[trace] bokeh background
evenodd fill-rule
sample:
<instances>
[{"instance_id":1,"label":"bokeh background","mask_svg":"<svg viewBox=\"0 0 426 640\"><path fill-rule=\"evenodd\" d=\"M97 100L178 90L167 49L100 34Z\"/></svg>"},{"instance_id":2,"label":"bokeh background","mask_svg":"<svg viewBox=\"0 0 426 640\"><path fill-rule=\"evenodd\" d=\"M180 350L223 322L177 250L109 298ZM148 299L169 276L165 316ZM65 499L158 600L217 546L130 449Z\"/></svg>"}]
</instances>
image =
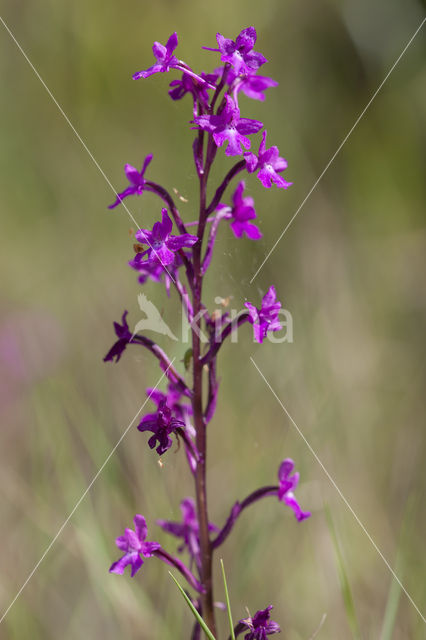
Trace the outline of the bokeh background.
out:
<instances>
[{"instance_id":1,"label":"bokeh background","mask_svg":"<svg viewBox=\"0 0 426 640\"><path fill-rule=\"evenodd\" d=\"M265 121L269 143L277 144L289 163L286 177L295 183L287 192L263 189L254 176L247 181L256 202L264 239L257 243L234 239L229 229L222 230L206 291L206 303L213 309L215 296L233 296L232 304L239 309L247 298L256 302L272 282L294 320L294 343L253 345L248 328L237 345L228 345L220 356L221 394L215 421L210 426L209 496L212 520L222 524L233 501L260 485L273 481L281 458L294 457L303 479L297 495L313 517L301 525L273 499L245 513L223 551L235 619L271 603L286 640L308 640L327 614L317 638L424 639L425 625L248 358L252 356L421 610L425 609L424 415L425 411L425 129L425 33L421 31L252 285L251 277L424 17L420 0L274 0L114 2L95 0L3 0L1 14L116 189L125 188L124 162L139 166L147 152L155 153L149 176L189 199L179 207L186 220L194 219L198 191L191 164L190 99L174 104L165 93L175 73L134 83L130 74L152 63L151 44L179 32L179 56L198 69L213 70L218 56L199 47L214 46L216 30L232 38L249 24L258 28L258 48L270 61L264 72L280 82L262 105L241 97L243 115ZM123 208L108 212L111 190L2 25L0 25L0 177L2 222L0 335L1 381L0 518L0 603L4 612L126 428L160 373L150 354L129 350L116 366L101 361L114 339L112 324L127 307L131 323L139 320L137 279L126 263L131 255L130 221ZM108 575L108 567L117 556L114 540L138 511L147 517L151 539L175 547L155 525L155 518L178 518L180 499L194 489L181 455L169 451L161 467L134 426L127 434L0 626L1 639L188 639L192 620L163 564L150 560L135 579ZM180 331L179 306L154 285L144 290L174 330ZM140 225L151 226L161 205L149 194L126 202ZM162 337L160 341L179 362L187 348ZM232 163L219 152L214 180ZM225 614L218 612L222 638L226 637ZM225 597L219 580L216 599Z\"/></svg>"}]
</instances>

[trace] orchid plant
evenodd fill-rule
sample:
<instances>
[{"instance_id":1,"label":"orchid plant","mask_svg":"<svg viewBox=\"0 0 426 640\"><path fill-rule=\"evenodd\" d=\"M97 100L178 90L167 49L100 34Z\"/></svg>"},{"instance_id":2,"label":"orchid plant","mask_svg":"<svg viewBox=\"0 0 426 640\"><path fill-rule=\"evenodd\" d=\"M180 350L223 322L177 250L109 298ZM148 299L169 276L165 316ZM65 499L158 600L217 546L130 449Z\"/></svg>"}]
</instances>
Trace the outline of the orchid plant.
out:
<instances>
[{"instance_id":1,"label":"orchid plant","mask_svg":"<svg viewBox=\"0 0 426 640\"><path fill-rule=\"evenodd\" d=\"M132 577L141 569L145 559L156 557L180 572L191 591L191 601L213 635L217 639L213 593L212 564L213 555L226 540L243 511L265 497L274 496L291 509L299 523L311 515L301 509L294 492L300 478L291 459L282 460L278 470L278 483L255 489L249 495L233 504L222 528L211 523L208 511L206 476L207 454L207 430L216 410L218 393L217 360L220 349L230 335L244 324L252 324L255 342L262 343L268 333L282 329L279 317L281 307L273 285L268 289L259 307L247 301L244 312L231 319L225 310L210 312L202 300L203 282L211 262L217 234L222 222L228 221L236 239L257 240L263 236L254 221L256 216L253 198L244 195L246 187L244 179L238 182L228 204L222 201L229 186L241 173L256 174L263 186L286 189L291 185L281 175L288 165L276 146L266 148L266 129L263 133L257 154L251 151L251 137L263 128L263 122L242 117L238 101L240 92L252 99L264 101L266 89L278 85L275 81L257 73L267 58L253 50L256 42L256 29L250 27L241 31L234 41L217 33L217 48L202 47L219 55L222 65L211 73L197 73L175 55L178 42L177 33L172 33L165 46L155 41L153 48L156 64L133 75L135 80L174 70L181 72L181 77L170 82L169 97L178 101L188 94L192 102L192 129L196 131L193 147L195 170L199 183L199 208L197 221L184 222L169 190L145 177L153 156L147 154L140 172L127 163L124 170L129 183L109 208L116 208L125 198L149 192L155 193L163 203L161 218L151 229L139 229L136 233L135 254L128 264L138 273L140 284L152 280L177 292L191 329L191 383L185 373L180 373L166 353L151 338L130 331L125 310L120 323L114 323L117 339L105 357L105 361L119 361L124 351L133 344L146 348L157 358L168 383L167 390L147 389L148 396L155 405L155 411L143 417L138 426L140 433L149 432L148 446L163 457L171 447L174 439L181 441L195 485L195 499L185 496L180 505L182 516L181 522L157 521L162 530L179 540L177 555L170 554L157 542L149 542L145 518L138 513L134 518L134 529L128 529L115 541L122 555L110 568L111 573L122 574L129 565ZM266 636L280 632L280 626L270 619L271 605L236 623L232 637L245 633L245 640L266 640ZM237 159L209 200L207 192L209 175L219 147L226 147L225 155ZM200 638L201 628L196 621L192 635L193 640ZM209 337L206 345L200 340L201 330ZM195 235L188 232L189 227L196 227ZM179 556L185 553L186 563Z\"/></svg>"}]
</instances>

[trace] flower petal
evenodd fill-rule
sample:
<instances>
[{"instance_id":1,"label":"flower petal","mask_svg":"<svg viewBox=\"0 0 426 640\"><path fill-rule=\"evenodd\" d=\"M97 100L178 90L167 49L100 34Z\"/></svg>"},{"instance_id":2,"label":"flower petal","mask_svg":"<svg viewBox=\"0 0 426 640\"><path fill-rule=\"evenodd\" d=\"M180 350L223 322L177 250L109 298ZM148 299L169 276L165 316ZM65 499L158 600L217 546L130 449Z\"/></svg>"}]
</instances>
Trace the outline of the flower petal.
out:
<instances>
[{"instance_id":1,"label":"flower petal","mask_svg":"<svg viewBox=\"0 0 426 640\"><path fill-rule=\"evenodd\" d=\"M137 536L140 542L142 542L146 539L147 533L147 527L145 517L139 514L136 514L134 518L135 530Z\"/></svg>"}]
</instances>

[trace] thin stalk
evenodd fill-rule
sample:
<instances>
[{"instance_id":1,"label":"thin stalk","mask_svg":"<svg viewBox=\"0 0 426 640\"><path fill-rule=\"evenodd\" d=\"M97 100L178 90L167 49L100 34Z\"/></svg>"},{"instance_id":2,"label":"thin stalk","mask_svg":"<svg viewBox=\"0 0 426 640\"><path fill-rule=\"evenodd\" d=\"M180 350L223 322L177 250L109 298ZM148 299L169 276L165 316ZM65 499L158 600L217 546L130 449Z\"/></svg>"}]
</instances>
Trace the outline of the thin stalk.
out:
<instances>
[{"instance_id":1,"label":"thin stalk","mask_svg":"<svg viewBox=\"0 0 426 640\"><path fill-rule=\"evenodd\" d=\"M193 287L193 301L194 321L192 331L193 369L193 415L196 433L196 446L199 453L199 460L196 468L195 479L195 486L199 528L201 559L201 581L204 588L204 592L201 597L201 605L204 619L211 632L216 635L214 608L212 574L212 551L208 523L206 476L207 448L206 425L203 415L203 366L200 361L201 347L199 334L200 326L200 312L202 308L202 287L201 252L206 220L206 186L209 169L207 162L203 172L199 174L200 182L200 205L198 229L197 233L199 240L193 247L194 278Z\"/></svg>"}]
</instances>

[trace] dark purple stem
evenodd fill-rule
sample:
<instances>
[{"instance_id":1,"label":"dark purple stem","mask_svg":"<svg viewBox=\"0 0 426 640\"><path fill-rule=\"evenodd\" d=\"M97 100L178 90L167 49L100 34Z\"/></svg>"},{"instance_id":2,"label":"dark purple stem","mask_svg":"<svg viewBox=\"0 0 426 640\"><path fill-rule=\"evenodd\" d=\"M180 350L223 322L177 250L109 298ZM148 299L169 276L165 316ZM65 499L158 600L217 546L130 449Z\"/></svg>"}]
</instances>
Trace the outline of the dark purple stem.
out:
<instances>
[{"instance_id":1,"label":"dark purple stem","mask_svg":"<svg viewBox=\"0 0 426 640\"><path fill-rule=\"evenodd\" d=\"M203 594L203 587L200 583L182 561L168 553L163 549L161 548L153 552L153 556L154 555L164 561L165 563L175 567L185 578L188 582L191 587L195 589L198 593Z\"/></svg>"},{"instance_id":2,"label":"dark purple stem","mask_svg":"<svg viewBox=\"0 0 426 640\"><path fill-rule=\"evenodd\" d=\"M209 365L208 382L209 380L208 395L208 401L204 416L207 425L212 419L216 409L218 388L218 384L216 376L216 361L214 358Z\"/></svg>"},{"instance_id":3,"label":"dark purple stem","mask_svg":"<svg viewBox=\"0 0 426 640\"><path fill-rule=\"evenodd\" d=\"M205 621L212 632L216 636L213 593L212 564L212 551L210 538L207 502L206 473L207 442L206 433L206 425L203 414L203 367L200 362L201 347L199 334L201 321L203 276L201 268L201 251L207 217L206 208L206 197L207 181L210 167L206 159L204 167L197 168L200 185L200 196L199 219L197 234L199 240L193 247L194 280L193 285L193 309L197 324L192 330L193 368L193 394L192 401L194 422L196 433L196 446L199 453L199 461L196 468L195 477L195 487L199 528L201 567L201 580L205 591L202 595L201 604ZM199 145L203 144L204 137L199 134ZM202 146L198 151L202 153Z\"/></svg>"},{"instance_id":4,"label":"dark purple stem","mask_svg":"<svg viewBox=\"0 0 426 640\"><path fill-rule=\"evenodd\" d=\"M215 210L221 199L227 187L234 177L244 169L246 165L246 160L241 160L233 166L230 170L226 175L223 181L216 191L214 196L210 204L207 208L206 212L207 216L211 214Z\"/></svg>"},{"instance_id":5,"label":"dark purple stem","mask_svg":"<svg viewBox=\"0 0 426 640\"><path fill-rule=\"evenodd\" d=\"M265 497L269 496L278 495L279 486L267 486L250 493L241 503L237 501L233 506L226 522L224 526L212 543L213 550L223 543L231 532L236 521L243 510L252 504Z\"/></svg>"}]
</instances>

